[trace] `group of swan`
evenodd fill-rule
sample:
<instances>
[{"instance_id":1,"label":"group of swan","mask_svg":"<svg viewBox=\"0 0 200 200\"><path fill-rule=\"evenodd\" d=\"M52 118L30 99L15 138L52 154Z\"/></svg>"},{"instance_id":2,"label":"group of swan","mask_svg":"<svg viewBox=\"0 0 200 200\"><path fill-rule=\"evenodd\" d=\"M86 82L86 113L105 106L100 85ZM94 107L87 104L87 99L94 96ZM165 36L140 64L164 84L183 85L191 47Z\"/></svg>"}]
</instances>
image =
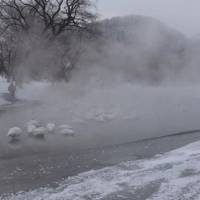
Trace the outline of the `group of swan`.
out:
<instances>
[{"instance_id":1,"label":"group of swan","mask_svg":"<svg viewBox=\"0 0 200 200\"><path fill-rule=\"evenodd\" d=\"M75 133L72 127L66 124L65 125L61 125L57 127L56 126L54 123L49 123L45 125L47 126L41 126L41 124L36 120L30 120L27 124L26 128L26 132L27 132L29 136L41 138L44 138L46 134L50 133L54 133L55 132L60 134L61 135L70 136L74 136ZM10 128L7 134L8 137L13 140L18 139L19 139L21 135L22 135L24 131L19 127L13 127L11 128Z\"/></svg>"}]
</instances>

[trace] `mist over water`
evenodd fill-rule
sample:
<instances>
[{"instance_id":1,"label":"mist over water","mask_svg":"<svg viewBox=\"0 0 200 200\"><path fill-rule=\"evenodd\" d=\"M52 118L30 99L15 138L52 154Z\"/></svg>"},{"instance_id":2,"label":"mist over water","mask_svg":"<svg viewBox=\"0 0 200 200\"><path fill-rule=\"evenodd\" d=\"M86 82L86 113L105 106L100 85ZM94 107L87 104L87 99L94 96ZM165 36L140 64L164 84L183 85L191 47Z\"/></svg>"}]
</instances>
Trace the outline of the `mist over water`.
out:
<instances>
[{"instance_id":1,"label":"mist over water","mask_svg":"<svg viewBox=\"0 0 200 200\"><path fill-rule=\"evenodd\" d=\"M71 74L71 78L69 82L58 82L54 81L50 83L51 77L48 77L47 81L33 82L29 82L29 76L36 65L36 72L41 66L41 71L38 72L45 80L52 71L53 65L57 66L60 61L60 57L55 57L63 50L63 46L59 47L57 43L53 44L51 48L44 49L45 44L33 37L33 41L37 41L34 46L33 52L29 52L28 57L20 63L19 73L24 75L26 83L17 92L18 98L33 102L35 99L38 105L14 110L11 117L10 113L2 115L1 122L5 133L11 126L20 126L24 127L28 120L36 119L45 123L52 122L58 124L69 123L77 126L82 133L88 133L104 137L109 135L109 139L112 144L113 135L118 135L124 142L150 137L165 135L177 132L198 129L199 125L200 110L198 105L200 100L199 87L199 72L198 57L199 47L198 38L191 39L181 34L166 26L159 21L148 17L140 16L127 16L129 17L115 18L98 22L98 26L101 31L101 35L95 38L86 37L81 42L74 39L71 44L75 48L73 53L77 53L77 48L81 48L82 53L77 65L73 70ZM25 38L23 45L33 43Z\"/></svg>"},{"instance_id":2,"label":"mist over water","mask_svg":"<svg viewBox=\"0 0 200 200\"><path fill-rule=\"evenodd\" d=\"M198 60L199 44L198 38L191 39L177 32L154 19L142 16L129 16L122 18L115 18L99 22L99 26L102 33L101 37L94 39L88 39L83 40L81 46L83 53L76 68L72 71L71 80L67 83L47 83L43 84L44 88L36 87L34 85L26 85L18 93L19 97L40 100L41 106L29 112L30 118L38 118L44 121L51 121L60 123L65 121L78 123L91 121L96 122L107 122L133 120L130 130L146 136L152 133L161 134L198 128L199 108L198 110L199 94L199 67ZM40 53L36 55L34 51L32 59L30 55L25 66L29 66L28 60L36 61ZM44 61L50 63L51 59ZM47 50L45 55L49 55Z\"/></svg>"}]
</instances>

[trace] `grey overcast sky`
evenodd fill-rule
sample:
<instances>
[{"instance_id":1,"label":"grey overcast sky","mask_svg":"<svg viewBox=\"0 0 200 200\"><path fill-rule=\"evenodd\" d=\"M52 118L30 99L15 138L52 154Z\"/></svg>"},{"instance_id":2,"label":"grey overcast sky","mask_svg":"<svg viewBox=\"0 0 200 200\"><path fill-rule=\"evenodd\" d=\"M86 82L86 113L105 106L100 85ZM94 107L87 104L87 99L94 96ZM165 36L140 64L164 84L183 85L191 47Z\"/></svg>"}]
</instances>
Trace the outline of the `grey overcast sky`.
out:
<instances>
[{"instance_id":1,"label":"grey overcast sky","mask_svg":"<svg viewBox=\"0 0 200 200\"><path fill-rule=\"evenodd\" d=\"M136 14L148 16L151 16L164 22L174 28L190 36L195 35L200 33L200 0L97 0L98 4L97 3L99 13L102 18L123 15Z\"/></svg>"}]
</instances>

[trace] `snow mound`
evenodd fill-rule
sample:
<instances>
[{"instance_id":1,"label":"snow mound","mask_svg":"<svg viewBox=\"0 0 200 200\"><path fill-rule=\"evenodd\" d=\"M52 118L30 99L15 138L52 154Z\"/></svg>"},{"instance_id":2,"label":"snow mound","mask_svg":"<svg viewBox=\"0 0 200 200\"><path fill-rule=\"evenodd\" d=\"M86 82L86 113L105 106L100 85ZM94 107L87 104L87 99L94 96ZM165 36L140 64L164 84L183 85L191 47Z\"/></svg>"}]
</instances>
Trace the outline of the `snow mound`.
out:
<instances>
[{"instance_id":1,"label":"snow mound","mask_svg":"<svg viewBox=\"0 0 200 200\"><path fill-rule=\"evenodd\" d=\"M157 200L187 200L191 199L196 200L200 200L200 142L197 142L163 155L158 155L151 159L127 162L111 167L104 168L100 170L93 170L74 177L71 177L62 182L59 187L55 189L45 188L28 192L23 192L6 198L10 200L26 200L24 199L39 200L45 199L52 200L69 200L73 199L80 200L91 199L95 200L104 199L135 199L142 200L140 199ZM1 200L6 199L2 197Z\"/></svg>"}]
</instances>

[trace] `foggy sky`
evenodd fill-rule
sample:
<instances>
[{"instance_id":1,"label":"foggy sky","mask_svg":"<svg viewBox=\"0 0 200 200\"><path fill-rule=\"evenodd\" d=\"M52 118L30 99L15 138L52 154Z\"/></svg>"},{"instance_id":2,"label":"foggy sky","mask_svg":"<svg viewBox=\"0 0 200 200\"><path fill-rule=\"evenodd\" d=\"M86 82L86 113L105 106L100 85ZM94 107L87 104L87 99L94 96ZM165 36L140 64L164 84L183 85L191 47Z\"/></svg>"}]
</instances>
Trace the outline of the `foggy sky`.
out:
<instances>
[{"instance_id":1,"label":"foggy sky","mask_svg":"<svg viewBox=\"0 0 200 200\"><path fill-rule=\"evenodd\" d=\"M187 35L192 36L200 33L200 0L98 0L98 12L102 18L116 16L121 15L136 14L148 16L151 16L160 20L174 28L186 34Z\"/></svg>"}]
</instances>

